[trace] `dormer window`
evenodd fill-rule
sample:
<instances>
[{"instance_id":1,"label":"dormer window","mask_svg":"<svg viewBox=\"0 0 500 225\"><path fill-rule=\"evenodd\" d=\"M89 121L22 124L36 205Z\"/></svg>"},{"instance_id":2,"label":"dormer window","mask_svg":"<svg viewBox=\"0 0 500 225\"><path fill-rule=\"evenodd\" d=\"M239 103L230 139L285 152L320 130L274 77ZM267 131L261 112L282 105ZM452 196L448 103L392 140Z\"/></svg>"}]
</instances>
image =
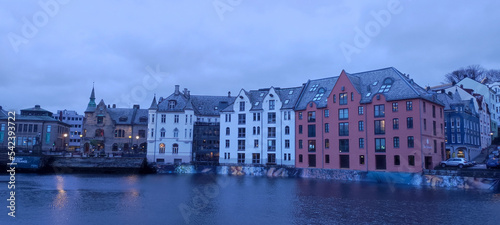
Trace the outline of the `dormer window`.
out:
<instances>
[{"instance_id":1,"label":"dormer window","mask_svg":"<svg viewBox=\"0 0 500 225\"><path fill-rule=\"evenodd\" d=\"M126 122L128 118L129 117L123 116L119 118L119 121L122 122Z\"/></svg>"},{"instance_id":2,"label":"dormer window","mask_svg":"<svg viewBox=\"0 0 500 225\"><path fill-rule=\"evenodd\" d=\"M139 118L139 121L142 122L147 122L147 117L145 116L143 116Z\"/></svg>"},{"instance_id":3,"label":"dormer window","mask_svg":"<svg viewBox=\"0 0 500 225\"><path fill-rule=\"evenodd\" d=\"M168 109L174 109L176 105L176 101L174 100L170 100L168 103Z\"/></svg>"},{"instance_id":4,"label":"dormer window","mask_svg":"<svg viewBox=\"0 0 500 225\"><path fill-rule=\"evenodd\" d=\"M391 88L394 81L390 78L386 78L385 80L384 78L383 84L380 88L378 92L380 93L384 93L388 92L390 88Z\"/></svg>"},{"instance_id":5,"label":"dormer window","mask_svg":"<svg viewBox=\"0 0 500 225\"><path fill-rule=\"evenodd\" d=\"M323 96L325 92L325 89L324 88L320 88L318 91L318 92L313 99L313 101L319 101Z\"/></svg>"}]
</instances>

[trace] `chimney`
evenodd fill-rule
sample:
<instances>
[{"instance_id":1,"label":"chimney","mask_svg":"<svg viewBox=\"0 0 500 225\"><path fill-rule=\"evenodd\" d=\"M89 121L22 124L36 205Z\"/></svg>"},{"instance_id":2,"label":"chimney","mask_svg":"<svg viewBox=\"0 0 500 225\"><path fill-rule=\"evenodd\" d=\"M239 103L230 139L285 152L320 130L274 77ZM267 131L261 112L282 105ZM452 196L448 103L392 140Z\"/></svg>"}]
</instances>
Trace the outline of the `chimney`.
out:
<instances>
[{"instance_id":1,"label":"chimney","mask_svg":"<svg viewBox=\"0 0 500 225\"><path fill-rule=\"evenodd\" d=\"M190 98L190 91L188 89L187 93L187 97Z\"/></svg>"},{"instance_id":2,"label":"chimney","mask_svg":"<svg viewBox=\"0 0 500 225\"><path fill-rule=\"evenodd\" d=\"M180 93L179 89L179 85L175 85L175 90L174 94L177 95L181 94Z\"/></svg>"},{"instance_id":3,"label":"chimney","mask_svg":"<svg viewBox=\"0 0 500 225\"><path fill-rule=\"evenodd\" d=\"M228 97L231 97L231 93L232 92L228 91Z\"/></svg>"},{"instance_id":4,"label":"chimney","mask_svg":"<svg viewBox=\"0 0 500 225\"><path fill-rule=\"evenodd\" d=\"M113 104L112 107L115 108L116 108L116 104Z\"/></svg>"},{"instance_id":5,"label":"chimney","mask_svg":"<svg viewBox=\"0 0 500 225\"><path fill-rule=\"evenodd\" d=\"M460 86L463 90L463 84L462 84Z\"/></svg>"},{"instance_id":6,"label":"chimney","mask_svg":"<svg viewBox=\"0 0 500 225\"><path fill-rule=\"evenodd\" d=\"M110 105L111 104L108 104L107 108L111 108Z\"/></svg>"},{"instance_id":7,"label":"chimney","mask_svg":"<svg viewBox=\"0 0 500 225\"><path fill-rule=\"evenodd\" d=\"M35 105L35 109L40 109L40 105Z\"/></svg>"},{"instance_id":8,"label":"chimney","mask_svg":"<svg viewBox=\"0 0 500 225\"><path fill-rule=\"evenodd\" d=\"M183 93L186 97L187 95L187 88L184 88L183 91Z\"/></svg>"},{"instance_id":9,"label":"chimney","mask_svg":"<svg viewBox=\"0 0 500 225\"><path fill-rule=\"evenodd\" d=\"M136 104L138 105L133 105L133 109L140 109L140 105Z\"/></svg>"}]
</instances>

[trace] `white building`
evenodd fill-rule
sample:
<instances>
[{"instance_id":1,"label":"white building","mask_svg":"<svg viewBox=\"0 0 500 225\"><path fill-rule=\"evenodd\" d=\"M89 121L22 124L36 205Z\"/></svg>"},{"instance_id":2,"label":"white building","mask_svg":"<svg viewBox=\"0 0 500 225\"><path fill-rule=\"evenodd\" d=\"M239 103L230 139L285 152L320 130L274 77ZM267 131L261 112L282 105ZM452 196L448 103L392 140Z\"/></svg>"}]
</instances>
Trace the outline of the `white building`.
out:
<instances>
[{"instance_id":1,"label":"white building","mask_svg":"<svg viewBox=\"0 0 500 225\"><path fill-rule=\"evenodd\" d=\"M295 124L294 107L302 91L302 87L288 88L272 88L253 90L248 92L242 89L232 104L221 112L220 120L221 120L220 126L221 130L220 141L221 145L219 162L222 164L250 164L294 166L295 162L295 143L294 139L295 135Z\"/></svg>"},{"instance_id":2,"label":"white building","mask_svg":"<svg viewBox=\"0 0 500 225\"><path fill-rule=\"evenodd\" d=\"M66 150L71 151L78 151L80 148L81 142L82 128L84 115L78 115L77 111L67 110L58 110L56 114L53 115L53 119L54 118L70 125L70 131L65 138L66 143Z\"/></svg>"},{"instance_id":3,"label":"white building","mask_svg":"<svg viewBox=\"0 0 500 225\"><path fill-rule=\"evenodd\" d=\"M188 163L193 161L193 132L196 127L196 122L218 123L221 109L227 107L229 103L234 101L234 97L226 96L210 96L190 95L190 92L186 89L181 93L179 90L179 85L175 85L175 92L166 98L159 98L158 104L155 97L149 109L148 134L148 148L147 157L149 162L166 163ZM217 148L219 143L216 143Z\"/></svg>"},{"instance_id":4,"label":"white building","mask_svg":"<svg viewBox=\"0 0 500 225\"><path fill-rule=\"evenodd\" d=\"M469 78L466 78L457 83L457 87L458 86L465 88L474 90L474 93L476 93L484 96L484 100L488 107L490 114L490 132L488 133L493 133L493 138L499 137L498 136L498 124L500 124L500 117L498 116L497 115L495 107L496 98L495 93L491 88L486 85Z\"/></svg>"},{"instance_id":5,"label":"white building","mask_svg":"<svg viewBox=\"0 0 500 225\"><path fill-rule=\"evenodd\" d=\"M500 82L495 82L488 85L492 90L495 94L494 101L491 103L493 103L494 113L496 116L495 120L500 122ZM500 123L496 123L499 124L500 124Z\"/></svg>"}]
</instances>

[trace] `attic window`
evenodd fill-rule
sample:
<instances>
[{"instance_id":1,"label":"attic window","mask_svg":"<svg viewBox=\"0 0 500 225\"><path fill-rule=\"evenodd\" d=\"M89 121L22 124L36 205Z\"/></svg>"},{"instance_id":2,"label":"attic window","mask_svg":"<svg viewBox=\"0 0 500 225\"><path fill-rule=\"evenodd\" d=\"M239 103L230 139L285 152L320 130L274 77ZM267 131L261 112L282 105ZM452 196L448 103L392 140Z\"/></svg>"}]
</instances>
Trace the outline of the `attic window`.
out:
<instances>
[{"instance_id":1,"label":"attic window","mask_svg":"<svg viewBox=\"0 0 500 225\"><path fill-rule=\"evenodd\" d=\"M316 84L311 87L310 92L316 91L319 85L317 84Z\"/></svg>"},{"instance_id":2,"label":"attic window","mask_svg":"<svg viewBox=\"0 0 500 225\"><path fill-rule=\"evenodd\" d=\"M122 122L126 122L128 118L129 117L123 116L119 118L119 121Z\"/></svg>"},{"instance_id":3,"label":"attic window","mask_svg":"<svg viewBox=\"0 0 500 225\"><path fill-rule=\"evenodd\" d=\"M170 100L168 103L168 109L174 109L176 105L176 101L174 100Z\"/></svg>"},{"instance_id":4,"label":"attic window","mask_svg":"<svg viewBox=\"0 0 500 225\"><path fill-rule=\"evenodd\" d=\"M243 99L243 96L239 96L240 99Z\"/></svg>"},{"instance_id":5,"label":"attic window","mask_svg":"<svg viewBox=\"0 0 500 225\"><path fill-rule=\"evenodd\" d=\"M143 116L139 118L139 121L142 122L147 122L148 118L145 116Z\"/></svg>"},{"instance_id":6,"label":"attic window","mask_svg":"<svg viewBox=\"0 0 500 225\"><path fill-rule=\"evenodd\" d=\"M368 93L367 92L366 97L368 97L372 94L370 93Z\"/></svg>"},{"instance_id":7,"label":"attic window","mask_svg":"<svg viewBox=\"0 0 500 225\"><path fill-rule=\"evenodd\" d=\"M384 93L388 92L391 87L392 87L393 81L391 78L386 78L385 80L384 78L383 84L379 90L378 92L380 93Z\"/></svg>"},{"instance_id":8,"label":"attic window","mask_svg":"<svg viewBox=\"0 0 500 225\"><path fill-rule=\"evenodd\" d=\"M324 88L320 88L318 91L318 92L313 99L313 101L319 101L323 96L325 92L325 89Z\"/></svg>"},{"instance_id":9,"label":"attic window","mask_svg":"<svg viewBox=\"0 0 500 225\"><path fill-rule=\"evenodd\" d=\"M376 81L371 85L375 85L374 86L378 84L378 81Z\"/></svg>"},{"instance_id":10,"label":"attic window","mask_svg":"<svg viewBox=\"0 0 500 225\"><path fill-rule=\"evenodd\" d=\"M264 96L264 93L260 93L260 97Z\"/></svg>"},{"instance_id":11,"label":"attic window","mask_svg":"<svg viewBox=\"0 0 500 225\"><path fill-rule=\"evenodd\" d=\"M273 97L273 94L269 94L270 97Z\"/></svg>"},{"instance_id":12,"label":"attic window","mask_svg":"<svg viewBox=\"0 0 500 225\"><path fill-rule=\"evenodd\" d=\"M214 110L218 110L218 106L216 106L215 105Z\"/></svg>"},{"instance_id":13,"label":"attic window","mask_svg":"<svg viewBox=\"0 0 500 225\"><path fill-rule=\"evenodd\" d=\"M256 101L254 105L257 106L258 106L260 102L257 101L257 103Z\"/></svg>"},{"instance_id":14,"label":"attic window","mask_svg":"<svg viewBox=\"0 0 500 225\"><path fill-rule=\"evenodd\" d=\"M288 98L287 100L285 100L284 104L288 104L289 102Z\"/></svg>"},{"instance_id":15,"label":"attic window","mask_svg":"<svg viewBox=\"0 0 500 225\"><path fill-rule=\"evenodd\" d=\"M295 91L291 90L289 91L289 95L293 94L293 92Z\"/></svg>"}]
</instances>

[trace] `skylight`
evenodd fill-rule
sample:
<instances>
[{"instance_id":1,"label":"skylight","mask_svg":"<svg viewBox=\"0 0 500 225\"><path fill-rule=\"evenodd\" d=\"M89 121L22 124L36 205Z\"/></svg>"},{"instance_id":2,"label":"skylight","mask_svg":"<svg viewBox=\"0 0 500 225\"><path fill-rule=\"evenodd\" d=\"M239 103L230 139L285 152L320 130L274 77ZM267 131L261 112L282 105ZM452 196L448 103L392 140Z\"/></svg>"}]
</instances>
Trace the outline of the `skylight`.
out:
<instances>
[{"instance_id":1,"label":"skylight","mask_svg":"<svg viewBox=\"0 0 500 225\"><path fill-rule=\"evenodd\" d=\"M260 93L260 97L264 96L264 93Z\"/></svg>"},{"instance_id":2,"label":"skylight","mask_svg":"<svg viewBox=\"0 0 500 225\"><path fill-rule=\"evenodd\" d=\"M371 85L375 85L374 86L378 84L378 81L376 81Z\"/></svg>"},{"instance_id":3,"label":"skylight","mask_svg":"<svg viewBox=\"0 0 500 225\"><path fill-rule=\"evenodd\" d=\"M384 93L388 92L392 85L390 84L386 85L382 85L378 92L379 93Z\"/></svg>"},{"instance_id":4,"label":"skylight","mask_svg":"<svg viewBox=\"0 0 500 225\"><path fill-rule=\"evenodd\" d=\"M288 104L289 102L288 98L287 100L285 100L284 104Z\"/></svg>"},{"instance_id":5,"label":"skylight","mask_svg":"<svg viewBox=\"0 0 500 225\"><path fill-rule=\"evenodd\" d=\"M295 91L291 90L289 91L289 95L293 94L293 92Z\"/></svg>"},{"instance_id":6,"label":"skylight","mask_svg":"<svg viewBox=\"0 0 500 225\"><path fill-rule=\"evenodd\" d=\"M319 85L317 84L316 84L311 87L310 92L316 91Z\"/></svg>"},{"instance_id":7,"label":"skylight","mask_svg":"<svg viewBox=\"0 0 500 225\"><path fill-rule=\"evenodd\" d=\"M325 92L325 89L324 88L320 88L318 91L318 92L313 99L313 101L319 101L323 96Z\"/></svg>"},{"instance_id":8,"label":"skylight","mask_svg":"<svg viewBox=\"0 0 500 225\"><path fill-rule=\"evenodd\" d=\"M367 92L366 97L368 97L372 94L370 93L368 93Z\"/></svg>"},{"instance_id":9,"label":"skylight","mask_svg":"<svg viewBox=\"0 0 500 225\"><path fill-rule=\"evenodd\" d=\"M257 103L256 101L254 105L257 106L258 106L260 102L257 101Z\"/></svg>"}]
</instances>

